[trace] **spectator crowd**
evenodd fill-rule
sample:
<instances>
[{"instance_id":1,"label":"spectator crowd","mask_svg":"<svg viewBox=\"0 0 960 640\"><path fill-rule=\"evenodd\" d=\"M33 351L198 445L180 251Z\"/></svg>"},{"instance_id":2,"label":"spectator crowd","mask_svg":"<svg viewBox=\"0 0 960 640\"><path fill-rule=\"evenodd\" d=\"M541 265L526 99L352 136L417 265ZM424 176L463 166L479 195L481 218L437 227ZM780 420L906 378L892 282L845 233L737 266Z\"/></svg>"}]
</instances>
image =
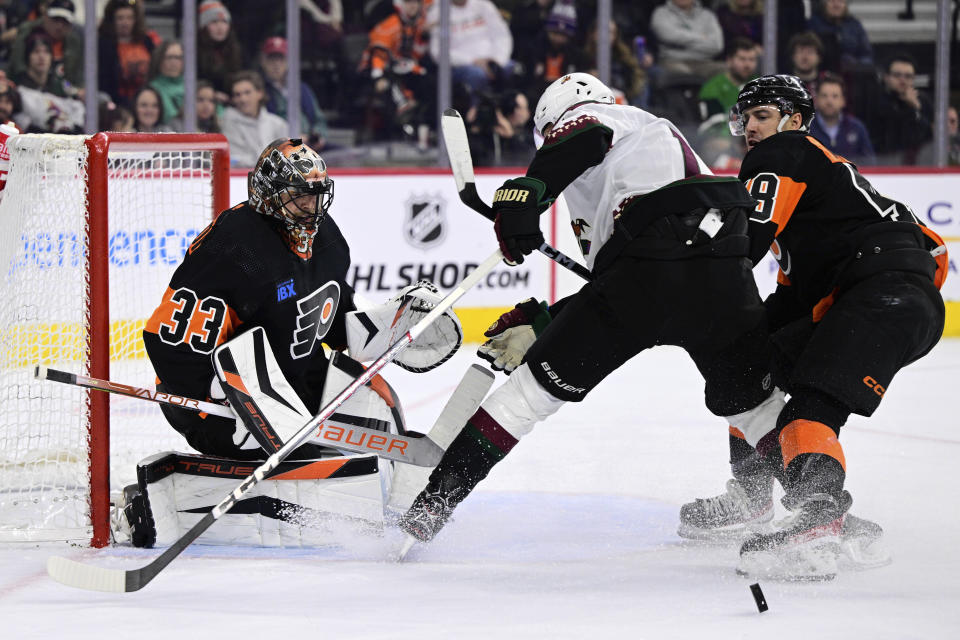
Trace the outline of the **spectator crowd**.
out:
<instances>
[{"instance_id":1,"label":"spectator crowd","mask_svg":"<svg viewBox=\"0 0 960 640\"><path fill-rule=\"evenodd\" d=\"M797 75L814 96L817 113L810 133L834 152L862 165L929 163L934 120L930 97L916 85L929 74L906 49L877 47L844 0L613 0L613 20L605 26L610 38L610 82L620 100L672 119L698 146L707 161L719 169L736 169L744 149L727 128L728 113L742 84L757 76L763 52L764 2L777 2L778 71ZM440 50L439 3L435 0L300 0L301 81L299 105L290 105L287 94L288 44L285 32L285 3L256 0L199 0L197 10L197 129L222 133L229 139L234 165L251 167L259 150L274 138L287 135L290 109L298 111L301 134L318 151L401 143L422 153L435 148L437 58ZM534 152L531 111L544 87L573 70L597 74L597 0L451 0L449 42L453 84L452 104L465 116L477 164L525 165ZM79 133L84 130L84 60L82 3L77 0L0 0L0 121L11 121L23 132ZM97 100L101 130L155 132L184 130L184 54L177 15L164 21L161 0L99 0L97 15ZM951 107L947 117L950 163L960 162L956 109Z\"/></svg>"}]
</instances>

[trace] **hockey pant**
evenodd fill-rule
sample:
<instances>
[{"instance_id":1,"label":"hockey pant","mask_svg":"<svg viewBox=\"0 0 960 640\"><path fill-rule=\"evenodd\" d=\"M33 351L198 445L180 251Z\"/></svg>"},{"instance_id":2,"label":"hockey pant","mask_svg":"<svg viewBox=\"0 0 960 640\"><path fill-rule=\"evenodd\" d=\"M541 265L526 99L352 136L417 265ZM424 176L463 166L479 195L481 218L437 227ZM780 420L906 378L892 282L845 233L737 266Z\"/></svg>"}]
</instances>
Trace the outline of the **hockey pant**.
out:
<instances>
[{"instance_id":1,"label":"hockey pant","mask_svg":"<svg viewBox=\"0 0 960 640\"><path fill-rule=\"evenodd\" d=\"M818 323L806 317L784 326L772 336L776 377L791 396L777 420L776 429L758 442L757 449L762 457L770 457L787 472L785 480L788 491L806 475L811 486L796 488L799 493L823 492L836 493L842 487L846 463L838 438L840 429L851 413L868 416L875 412L897 371L926 354L939 341L944 325L944 305L939 291L930 279L918 274L886 270L856 283L837 297ZM739 444L736 432L731 432L731 462L736 476L738 467L750 468L751 450Z\"/></svg>"},{"instance_id":2,"label":"hockey pant","mask_svg":"<svg viewBox=\"0 0 960 640\"><path fill-rule=\"evenodd\" d=\"M751 273L749 261L739 258L700 258L671 261L646 260L622 255L596 278L571 297L526 354L525 361L502 386L487 398L451 445L430 481L436 487L447 472L460 477L467 492L539 422L556 411L566 401L579 401L610 373L642 350L664 343L684 347L704 377L706 405L714 414L751 422L751 411L763 406L774 406L762 416L769 426L756 426L757 433L767 433L779 407L767 402L774 394L769 368L769 352L765 329L764 310ZM642 400L642 389L628 401Z\"/></svg>"}]
</instances>

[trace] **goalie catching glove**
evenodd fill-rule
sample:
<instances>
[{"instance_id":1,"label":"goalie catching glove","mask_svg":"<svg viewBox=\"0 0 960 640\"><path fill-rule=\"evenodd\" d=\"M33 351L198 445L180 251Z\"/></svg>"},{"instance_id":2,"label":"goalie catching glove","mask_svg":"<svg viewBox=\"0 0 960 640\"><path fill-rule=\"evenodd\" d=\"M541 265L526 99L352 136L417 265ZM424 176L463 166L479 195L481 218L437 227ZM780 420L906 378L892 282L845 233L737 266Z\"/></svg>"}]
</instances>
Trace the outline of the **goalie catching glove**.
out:
<instances>
[{"instance_id":1,"label":"goalie catching glove","mask_svg":"<svg viewBox=\"0 0 960 640\"><path fill-rule=\"evenodd\" d=\"M509 375L522 361L528 349L547 326L551 319L547 304L530 298L518 304L513 310L500 316L484 334L489 339L478 348L478 355L491 362L491 367L497 371L503 370Z\"/></svg>"},{"instance_id":2,"label":"goalie catching glove","mask_svg":"<svg viewBox=\"0 0 960 640\"><path fill-rule=\"evenodd\" d=\"M363 363L377 358L427 314L443 299L435 285L428 281L420 281L403 289L386 303L366 310L350 312L346 317L347 344L351 357ZM454 354L462 342L463 335L459 320L453 310L448 310L438 318L409 346L392 361L403 368L416 373L428 371L440 365Z\"/></svg>"}]
</instances>

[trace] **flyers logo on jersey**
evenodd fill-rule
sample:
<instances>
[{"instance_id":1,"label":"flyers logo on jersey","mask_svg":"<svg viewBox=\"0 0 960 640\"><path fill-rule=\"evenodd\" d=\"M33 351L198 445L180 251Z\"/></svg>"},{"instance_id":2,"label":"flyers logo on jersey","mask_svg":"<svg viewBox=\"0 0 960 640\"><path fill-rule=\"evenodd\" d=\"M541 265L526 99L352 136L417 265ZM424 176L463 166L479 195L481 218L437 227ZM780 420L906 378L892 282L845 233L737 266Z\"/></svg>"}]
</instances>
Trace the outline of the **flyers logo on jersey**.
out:
<instances>
[{"instance_id":1,"label":"flyers logo on jersey","mask_svg":"<svg viewBox=\"0 0 960 640\"><path fill-rule=\"evenodd\" d=\"M785 276L790 276L792 268L792 263L789 251L782 247L778 241L774 239L770 247L770 252Z\"/></svg>"},{"instance_id":2,"label":"flyers logo on jersey","mask_svg":"<svg viewBox=\"0 0 960 640\"><path fill-rule=\"evenodd\" d=\"M291 358L296 359L306 357L312 353L316 344L324 338L330 329L337 310L340 298L340 288L338 283L334 281L329 281L304 298L297 301L298 315L293 333L293 340L290 346Z\"/></svg>"}]
</instances>

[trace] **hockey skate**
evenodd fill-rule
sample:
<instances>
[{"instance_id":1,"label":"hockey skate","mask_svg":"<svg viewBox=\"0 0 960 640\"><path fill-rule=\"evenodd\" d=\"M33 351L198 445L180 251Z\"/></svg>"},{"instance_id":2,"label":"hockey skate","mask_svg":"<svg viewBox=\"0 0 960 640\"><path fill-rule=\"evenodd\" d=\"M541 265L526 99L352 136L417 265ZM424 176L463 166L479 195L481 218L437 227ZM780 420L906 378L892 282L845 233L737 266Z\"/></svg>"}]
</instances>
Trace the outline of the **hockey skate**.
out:
<instances>
[{"instance_id":1,"label":"hockey skate","mask_svg":"<svg viewBox=\"0 0 960 640\"><path fill-rule=\"evenodd\" d=\"M469 493L471 489L463 479L454 474L447 473L438 482L431 479L427 486L416 498L411 506L397 522L398 528L406 534L406 539L394 558L401 562L416 542L425 543L430 542L445 525L450 518L454 509Z\"/></svg>"},{"instance_id":2,"label":"hockey skate","mask_svg":"<svg viewBox=\"0 0 960 640\"><path fill-rule=\"evenodd\" d=\"M774 507L772 497L772 479L763 483L754 491L749 493L737 479L729 479L726 484L726 491L718 496L699 499L681 506L678 536L694 540L717 543L741 542L753 534L770 531L770 524L774 514Z\"/></svg>"},{"instance_id":3,"label":"hockey skate","mask_svg":"<svg viewBox=\"0 0 960 640\"><path fill-rule=\"evenodd\" d=\"M398 526L404 533L422 543L430 542L449 520L455 508L468 492L456 476L448 475L443 479L438 487L434 487L432 482L419 494L405 514L398 520Z\"/></svg>"},{"instance_id":4,"label":"hockey skate","mask_svg":"<svg viewBox=\"0 0 960 640\"><path fill-rule=\"evenodd\" d=\"M822 493L811 494L791 504L785 498L785 504L794 511L790 516L779 522L773 532L756 534L744 542L740 550L740 562L736 572L740 575L770 579L812 581L833 579L837 573L843 529L844 517L852 502L849 492L844 491L837 497Z\"/></svg>"},{"instance_id":5,"label":"hockey skate","mask_svg":"<svg viewBox=\"0 0 960 640\"><path fill-rule=\"evenodd\" d=\"M844 517L841 538L839 562L840 568L845 569L863 570L885 566L892 562L892 557L883 542L883 530L879 524L847 513Z\"/></svg>"},{"instance_id":6,"label":"hockey skate","mask_svg":"<svg viewBox=\"0 0 960 640\"><path fill-rule=\"evenodd\" d=\"M144 497L140 492L137 484L132 484L111 496L111 509L110 522L112 538L115 544L129 543L136 547L152 547L156 540L156 533Z\"/></svg>"}]
</instances>

